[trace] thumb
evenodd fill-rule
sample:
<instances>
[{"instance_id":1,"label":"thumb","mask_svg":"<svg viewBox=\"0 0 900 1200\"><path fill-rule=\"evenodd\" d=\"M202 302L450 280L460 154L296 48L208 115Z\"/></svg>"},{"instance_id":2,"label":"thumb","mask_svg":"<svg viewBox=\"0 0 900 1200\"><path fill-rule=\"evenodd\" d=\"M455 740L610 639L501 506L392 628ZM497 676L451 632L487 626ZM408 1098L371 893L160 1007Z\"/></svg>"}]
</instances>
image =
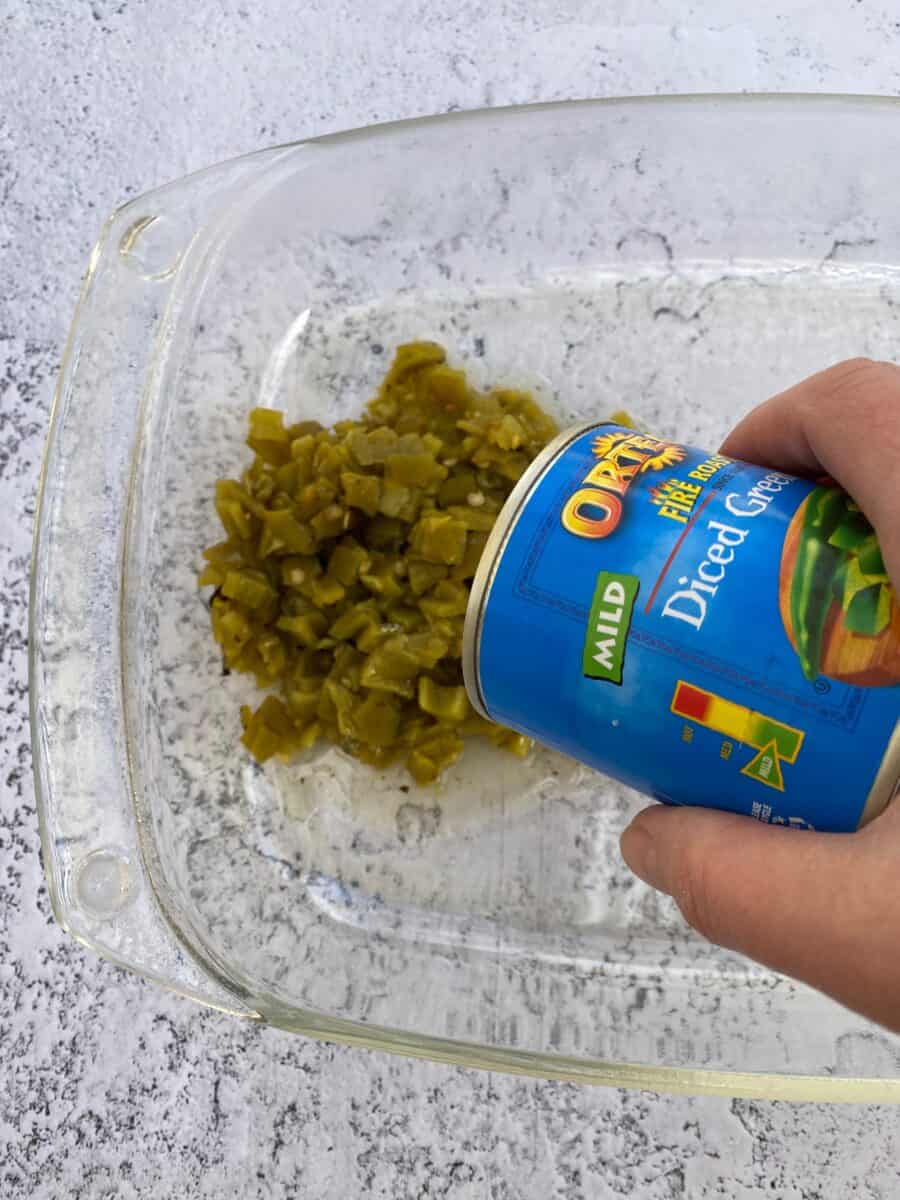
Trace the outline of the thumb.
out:
<instances>
[{"instance_id":1,"label":"thumb","mask_svg":"<svg viewBox=\"0 0 900 1200\"><path fill-rule=\"evenodd\" d=\"M626 862L642 880L673 897L689 924L708 939L812 985L879 1022L900 1030L900 957L897 953L897 931L900 926L900 879L896 870L900 851L900 805L855 834L826 834L765 825L745 817L701 808L670 808L659 805L644 810L623 833L620 846Z\"/></svg>"}]
</instances>

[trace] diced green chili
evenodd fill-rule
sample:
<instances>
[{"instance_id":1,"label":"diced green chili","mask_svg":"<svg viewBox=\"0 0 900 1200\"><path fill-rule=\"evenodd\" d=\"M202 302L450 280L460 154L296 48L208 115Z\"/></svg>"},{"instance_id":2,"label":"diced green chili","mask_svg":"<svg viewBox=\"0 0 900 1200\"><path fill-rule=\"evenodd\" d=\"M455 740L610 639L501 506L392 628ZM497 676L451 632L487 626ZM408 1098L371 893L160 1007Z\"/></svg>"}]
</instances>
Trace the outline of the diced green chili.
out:
<instances>
[{"instance_id":1,"label":"diced green chili","mask_svg":"<svg viewBox=\"0 0 900 1200\"><path fill-rule=\"evenodd\" d=\"M464 721L471 711L464 686L440 686L428 677L423 675L418 680L418 704L421 709L439 720L457 723Z\"/></svg>"},{"instance_id":2,"label":"diced green chili","mask_svg":"<svg viewBox=\"0 0 900 1200\"><path fill-rule=\"evenodd\" d=\"M224 596L237 602L251 610L262 608L277 597L264 573L249 567L239 569L228 569L221 589Z\"/></svg>"},{"instance_id":3,"label":"diced green chili","mask_svg":"<svg viewBox=\"0 0 900 1200\"><path fill-rule=\"evenodd\" d=\"M271 542L268 553L312 554L316 548L316 541L308 526L297 520L289 510L267 511L263 517L264 533L270 534Z\"/></svg>"},{"instance_id":4,"label":"diced green chili","mask_svg":"<svg viewBox=\"0 0 900 1200\"><path fill-rule=\"evenodd\" d=\"M414 553L428 562L450 565L462 561L465 553L466 535L466 527L461 521L449 515L436 514L421 518L413 528L410 535L410 544Z\"/></svg>"},{"instance_id":5,"label":"diced green chili","mask_svg":"<svg viewBox=\"0 0 900 1200\"><path fill-rule=\"evenodd\" d=\"M370 516L374 516L378 510L381 491L381 480L377 477L347 471L341 474L340 478L345 500L348 505L359 509Z\"/></svg>"},{"instance_id":6,"label":"diced green chili","mask_svg":"<svg viewBox=\"0 0 900 1200\"><path fill-rule=\"evenodd\" d=\"M294 616L286 616L279 618L276 622L276 627L295 638L304 646L313 647L324 632L327 625L327 620L323 613L311 613Z\"/></svg>"},{"instance_id":7,"label":"diced green chili","mask_svg":"<svg viewBox=\"0 0 900 1200\"><path fill-rule=\"evenodd\" d=\"M274 410L258 408L252 410L249 416L249 428L247 444L263 461L278 466L287 462L290 457L290 436L284 425L282 412Z\"/></svg>"},{"instance_id":8,"label":"diced green chili","mask_svg":"<svg viewBox=\"0 0 900 1200\"><path fill-rule=\"evenodd\" d=\"M879 635L890 623L893 599L890 587L882 583L876 583L859 589L854 593L847 604L844 620L845 625L850 631L871 637Z\"/></svg>"},{"instance_id":9,"label":"diced green chili","mask_svg":"<svg viewBox=\"0 0 900 1200\"><path fill-rule=\"evenodd\" d=\"M448 569L445 565L428 562L423 559L415 559L411 558L408 563L408 576L412 592L416 595L422 595L437 583L447 577Z\"/></svg>"}]
</instances>

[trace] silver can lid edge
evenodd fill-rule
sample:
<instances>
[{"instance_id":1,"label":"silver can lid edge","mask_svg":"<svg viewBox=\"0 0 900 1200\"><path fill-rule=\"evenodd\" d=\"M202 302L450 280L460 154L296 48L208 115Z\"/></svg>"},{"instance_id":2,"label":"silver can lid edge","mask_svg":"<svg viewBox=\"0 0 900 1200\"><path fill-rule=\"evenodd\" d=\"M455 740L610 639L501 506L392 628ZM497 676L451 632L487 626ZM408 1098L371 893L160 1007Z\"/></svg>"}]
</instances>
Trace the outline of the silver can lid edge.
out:
<instances>
[{"instance_id":1,"label":"silver can lid edge","mask_svg":"<svg viewBox=\"0 0 900 1200\"><path fill-rule=\"evenodd\" d=\"M586 422L567 428L550 441L529 465L514 487L497 517L486 542L471 588L465 616L462 649L463 680L469 700L475 710L486 719L494 720L487 707L481 685L479 661L480 637L486 606L502 555L529 497L554 461L576 440L588 431L612 423L607 419Z\"/></svg>"}]
</instances>

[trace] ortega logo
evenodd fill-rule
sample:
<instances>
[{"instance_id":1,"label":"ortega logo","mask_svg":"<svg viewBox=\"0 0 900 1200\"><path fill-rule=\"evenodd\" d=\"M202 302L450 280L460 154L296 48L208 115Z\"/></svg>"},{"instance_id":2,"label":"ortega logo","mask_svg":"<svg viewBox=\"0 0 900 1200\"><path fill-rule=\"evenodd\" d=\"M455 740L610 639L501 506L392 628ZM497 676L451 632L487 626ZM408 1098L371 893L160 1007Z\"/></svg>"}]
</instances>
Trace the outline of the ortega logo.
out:
<instances>
[{"instance_id":1,"label":"ortega logo","mask_svg":"<svg viewBox=\"0 0 900 1200\"><path fill-rule=\"evenodd\" d=\"M592 443L592 452L597 461L583 480L581 486L567 501L562 511L561 520L566 530L580 537L596 539L609 536L618 526L623 510L623 498L634 480L643 472L662 470L683 461L686 451L678 445L658 439L646 434L616 431L599 434Z\"/></svg>"}]
</instances>

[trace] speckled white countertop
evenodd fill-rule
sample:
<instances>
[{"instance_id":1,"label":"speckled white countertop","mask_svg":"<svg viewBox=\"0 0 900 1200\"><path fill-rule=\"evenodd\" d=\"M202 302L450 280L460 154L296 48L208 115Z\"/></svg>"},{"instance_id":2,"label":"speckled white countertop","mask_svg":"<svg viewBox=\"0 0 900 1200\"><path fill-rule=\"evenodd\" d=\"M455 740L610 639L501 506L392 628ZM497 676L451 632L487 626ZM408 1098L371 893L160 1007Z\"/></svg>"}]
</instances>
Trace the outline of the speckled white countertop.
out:
<instances>
[{"instance_id":1,"label":"speckled white countertop","mask_svg":"<svg viewBox=\"0 0 900 1200\"><path fill-rule=\"evenodd\" d=\"M582 96L713 90L900 92L900 12L882 0L691 3L687 0L506 0L502 3L292 0L0 0L0 1193L9 1200L31 1197L316 1197L574 1198L890 1199L898 1194L898 1110L662 1097L508 1078L326 1046L205 1012L120 972L67 940L50 917L40 866L27 722L26 663L27 576L35 489L55 369L89 249L105 214L120 200L205 164L266 144L370 122L451 109Z\"/></svg>"}]
</instances>

